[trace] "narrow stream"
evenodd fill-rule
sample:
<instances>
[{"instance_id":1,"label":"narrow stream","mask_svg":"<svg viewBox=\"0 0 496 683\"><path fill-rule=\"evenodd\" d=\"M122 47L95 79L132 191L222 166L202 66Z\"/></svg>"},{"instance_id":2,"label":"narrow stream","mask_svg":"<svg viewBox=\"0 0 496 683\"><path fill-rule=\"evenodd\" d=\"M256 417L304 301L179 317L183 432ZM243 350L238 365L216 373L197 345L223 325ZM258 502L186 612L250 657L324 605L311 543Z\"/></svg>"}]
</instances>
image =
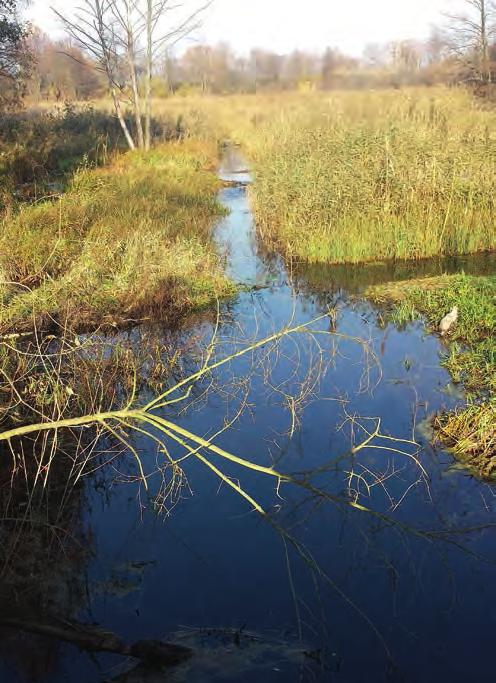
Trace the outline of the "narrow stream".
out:
<instances>
[{"instance_id":1,"label":"narrow stream","mask_svg":"<svg viewBox=\"0 0 496 683\"><path fill-rule=\"evenodd\" d=\"M211 682L334 681L480 682L493 680L492 645L496 623L496 584L492 565L494 537L496 490L472 478L446 454L430 447L425 420L436 410L455 406L464 399L440 364L441 342L416 322L402 330L382 324L374 307L349 295L370 281L415 274L413 266L401 265L393 276L387 266L369 269L307 268L289 275L279 259L266 257L259 251L247 194L249 175L237 173L236 160L229 160L221 176L232 183L221 191L220 199L231 212L216 228L215 240L226 261L227 274L248 288L221 308L218 354L229 355L240 349L239 340L261 339L288 324L302 324L335 310L311 326L314 333L284 339L272 353L247 354L216 371L213 389L200 388L189 410L172 414L185 428L210 437L243 407L234 425L219 435L215 443L240 457L290 473L322 468L312 483L329 497L286 483L277 491L275 481L259 473L229 466L225 468L269 514L271 524L198 461L184 463L189 482L160 516L118 467L104 480L87 479L81 510L85 553L59 568L58 587L76 583L81 596L80 618L98 623L130 640L165 637L194 646L199 656L168 677L126 675L122 662L110 656L92 658L66 645L32 646L23 658L7 652L0 667L0 682L93 683L106 680ZM486 258L417 265L421 272L494 269L494 259ZM414 444L387 440L350 456L350 446L366 438L361 425L372 431L379 417L383 435L422 444L417 455ZM207 319L181 334L208 345L214 323ZM143 439L135 441L150 472L158 461L156 446ZM427 539L414 530L441 531ZM379 515L354 507L355 502Z\"/></svg>"}]
</instances>

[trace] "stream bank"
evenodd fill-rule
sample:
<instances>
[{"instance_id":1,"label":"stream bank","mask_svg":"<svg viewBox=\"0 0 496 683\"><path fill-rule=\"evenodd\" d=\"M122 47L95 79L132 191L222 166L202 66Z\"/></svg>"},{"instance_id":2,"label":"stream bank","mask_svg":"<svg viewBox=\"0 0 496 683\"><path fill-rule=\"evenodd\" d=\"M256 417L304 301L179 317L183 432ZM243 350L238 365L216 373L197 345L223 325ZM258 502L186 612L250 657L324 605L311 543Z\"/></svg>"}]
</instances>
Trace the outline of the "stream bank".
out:
<instances>
[{"instance_id":1,"label":"stream bank","mask_svg":"<svg viewBox=\"0 0 496 683\"><path fill-rule=\"evenodd\" d=\"M112 458L107 469L83 480L71 527L86 549L49 564L51 593L73 599L75 615L116 632L127 642L163 638L192 648L197 654L173 673L172 681L340 681L362 683L364 679L416 682L490 680L492 676L491 642L495 619L487 606L494 598L494 568L481 558L494 559L495 490L461 470L448 453L433 449L425 429L430 415L465 403L439 360L442 344L416 320L401 329L380 319L377 308L353 295L332 267L319 270L319 288L309 269L287 272L281 260L267 257L258 245L245 182L234 168L224 168L223 179L236 181L220 191L219 199L230 213L218 223L213 237L225 261L226 275L248 290L221 304L218 322L207 319L177 332L163 330L164 345L189 349L182 361L186 369L199 365L198 347L208 349L215 332L217 357L234 356L197 385L186 403L164 408L161 415L248 461L292 473L311 487L282 485L231 463L224 471L265 508L266 517L258 516L241 496L194 457L183 461L184 478L171 488L170 470L150 479L146 496L129 459ZM124 665L106 654L93 659L71 647L52 642L20 640L3 649L0 679L16 683L30 670L44 683L94 683L118 676L131 680ZM241 347L287 326L302 324L314 319L310 334L287 338L254 354L234 357ZM132 440L147 473L158 472L164 454L147 438L136 435ZM379 420L383 439L359 450L349 448L365 442ZM138 346L145 328L128 332Z\"/></svg>"}]
</instances>

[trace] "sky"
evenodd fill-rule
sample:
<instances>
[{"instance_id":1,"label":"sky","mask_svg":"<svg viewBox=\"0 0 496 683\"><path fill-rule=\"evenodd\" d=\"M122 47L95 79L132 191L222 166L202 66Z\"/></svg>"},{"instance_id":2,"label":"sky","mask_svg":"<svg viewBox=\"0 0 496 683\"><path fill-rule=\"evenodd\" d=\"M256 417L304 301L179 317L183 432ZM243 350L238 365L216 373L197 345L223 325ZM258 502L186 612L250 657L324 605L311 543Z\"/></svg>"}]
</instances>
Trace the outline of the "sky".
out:
<instances>
[{"instance_id":1,"label":"sky","mask_svg":"<svg viewBox=\"0 0 496 683\"><path fill-rule=\"evenodd\" d=\"M303 49L321 51L327 46L337 47L349 54L359 55L366 44L401 39L427 37L432 23L439 23L441 12L447 8L451 0L216 0L206 14L202 27L190 41L213 43L227 41L240 53L246 53L253 47L260 47L283 53L296 49ZM78 0L32 0L29 18L46 32L55 35L61 29L49 6L54 6L65 11L78 4ZM195 0L184 0L193 4Z\"/></svg>"}]
</instances>

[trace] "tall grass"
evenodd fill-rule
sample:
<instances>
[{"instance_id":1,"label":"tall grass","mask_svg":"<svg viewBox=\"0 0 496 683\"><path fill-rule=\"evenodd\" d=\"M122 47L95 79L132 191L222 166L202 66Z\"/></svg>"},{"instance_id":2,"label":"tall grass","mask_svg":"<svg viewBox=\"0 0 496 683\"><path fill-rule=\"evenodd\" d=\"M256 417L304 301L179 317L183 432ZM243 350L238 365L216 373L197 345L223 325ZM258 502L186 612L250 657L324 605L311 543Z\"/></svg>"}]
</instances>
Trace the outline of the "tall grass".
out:
<instances>
[{"instance_id":1,"label":"tall grass","mask_svg":"<svg viewBox=\"0 0 496 683\"><path fill-rule=\"evenodd\" d=\"M251 113L249 125L235 126L254 166L255 178L253 202L260 233L270 247L307 261L358 262L386 259L406 259L489 250L496 247L496 214L493 192L496 182L496 122L493 112L484 110L469 94L459 90L420 90L376 93L337 93L329 97L321 95L296 98L292 96L278 106L272 101L264 115Z\"/></svg>"},{"instance_id":2,"label":"tall grass","mask_svg":"<svg viewBox=\"0 0 496 683\"><path fill-rule=\"evenodd\" d=\"M215 160L216 149L207 144L188 141L161 146L149 155L134 153L119 156L106 168L77 171L64 195L58 199L22 207L15 216L6 216L2 222L0 238L0 267L5 281L12 282L0 308L0 330L19 329L33 325L33 319L42 325L63 317L76 326L119 322L145 315L173 316L183 311L201 307L232 290L221 271L217 256L210 241L212 223L222 210L215 197L219 182L210 169Z\"/></svg>"}]
</instances>

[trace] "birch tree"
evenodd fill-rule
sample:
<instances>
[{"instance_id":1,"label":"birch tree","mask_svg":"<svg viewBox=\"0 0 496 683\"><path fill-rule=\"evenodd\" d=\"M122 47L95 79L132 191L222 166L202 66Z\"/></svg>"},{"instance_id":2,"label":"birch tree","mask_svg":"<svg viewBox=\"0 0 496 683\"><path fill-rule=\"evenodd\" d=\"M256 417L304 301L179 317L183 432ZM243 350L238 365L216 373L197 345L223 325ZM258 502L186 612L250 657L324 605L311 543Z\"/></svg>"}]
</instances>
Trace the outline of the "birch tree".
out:
<instances>
[{"instance_id":1,"label":"birch tree","mask_svg":"<svg viewBox=\"0 0 496 683\"><path fill-rule=\"evenodd\" d=\"M128 145L133 150L136 146L131 132L124 116L123 101L125 86L121 68L122 56L119 49L121 42L116 33L113 15L113 0L82 0L82 4L77 8L71 17L63 16L58 10L53 10L62 22L67 32L85 52L89 53L95 60L98 67L105 75L116 115Z\"/></svg>"},{"instance_id":2,"label":"birch tree","mask_svg":"<svg viewBox=\"0 0 496 683\"><path fill-rule=\"evenodd\" d=\"M145 148L149 150L151 143L152 99L152 80L155 63L161 59L171 47L198 29L201 25L204 13L213 1L209 0L195 4L191 2L179 2L175 0L137 0L137 2L145 3L145 9L143 13L145 18L145 34L146 38L145 59L146 66L145 87Z\"/></svg>"},{"instance_id":3,"label":"birch tree","mask_svg":"<svg viewBox=\"0 0 496 683\"><path fill-rule=\"evenodd\" d=\"M150 149L152 121L152 82L155 65L170 47L200 27L203 13L211 3L211 0L201 3L196 0L114 0L82 0L82 4L69 16L54 10L68 33L80 47L94 58L106 76L116 114L130 149L141 148ZM130 105L133 112L134 130L130 130L124 115L125 108ZM144 82L141 86L141 75L144 74Z\"/></svg>"},{"instance_id":4,"label":"birch tree","mask_svg":"<svg viewBox=\"0 0 496 683\"><path fill-rule=\"evenodd\" d=\"M138 147L144 148L144 138L142 121L141 102L139 87L138 65L137 63L139 47L139 42L141 27L139 7L137 0L112 0L110 5L112 14L115 20L117 25L120 29L119 34L122 38L122 43L121 48L127 65L133 108Z\"/></svg>"}]
</instances>

